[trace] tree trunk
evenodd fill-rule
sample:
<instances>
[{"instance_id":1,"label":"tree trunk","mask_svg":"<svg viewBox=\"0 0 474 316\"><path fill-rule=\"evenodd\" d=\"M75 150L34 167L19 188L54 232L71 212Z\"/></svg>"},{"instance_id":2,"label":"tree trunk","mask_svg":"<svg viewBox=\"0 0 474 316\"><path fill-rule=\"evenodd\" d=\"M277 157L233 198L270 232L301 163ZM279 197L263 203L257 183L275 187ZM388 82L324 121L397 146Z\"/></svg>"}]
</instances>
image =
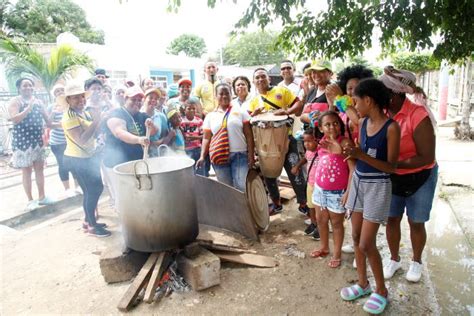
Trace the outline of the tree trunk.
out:
<instances>
[{"instance_id":1,"label":"tree trunk","mask_svg":"<svg viewBox=\"0 0 474 316\"><path fill-rule=\"evenodd\" d=\"M464 85L465 83L464 92L462 97L461 108L461 113L462 117L461 122L459 128L459 132L458 137L462 140L467 140L471 139L470 115L471 113L471 82L472 61L469 59L465 66L465 78Z\"/></svg>"}]
</instances>

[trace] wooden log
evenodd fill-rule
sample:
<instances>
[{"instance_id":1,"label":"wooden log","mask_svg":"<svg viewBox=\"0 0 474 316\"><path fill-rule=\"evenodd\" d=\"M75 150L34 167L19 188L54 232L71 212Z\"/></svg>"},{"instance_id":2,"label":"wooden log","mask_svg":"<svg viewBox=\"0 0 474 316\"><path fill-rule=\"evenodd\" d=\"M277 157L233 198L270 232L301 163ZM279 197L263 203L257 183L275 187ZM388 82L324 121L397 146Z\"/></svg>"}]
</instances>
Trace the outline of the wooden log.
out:
<instances>
[{"instance_id":1,"label":"wooden log","mask_svg":"<svg viewBox=\"0 0 474 316\"><path fill-rule=\"evenodd\" d=\"M161 279L165 271L164 270L163 263L166 252L160 252L159 255L150 278L149 282L145 292L144 301L148 303L152 303L155 295L156 290Z\"/></svg>"},{"instance_id":2,"label":"wooden log","mask_svg":"<svg viewBox=\"0 0 474 316\"><path fill-rule=\"evenodd\" d=\"M252 253L256 254L258 252L252 249L241 248L223 245L215 244L209 242L203 241L199 241L200 246L212 251L213 250L217 250L233 252L238 253Z\"/></svg>"},{"instance_id":3,"label":"wooden log","mask_svg":"<svg viewBox=\"0 0 474 316\"><path fill-rule=\"evenodd\" d=\"M159 253L152 253L147 260L135 279L125 293L119 303L117 307L120 311L125 312L131 309L133 303L139 294L150 278L153 268L158 258Z\"/></svg>"},{"instance_id":4,"label":"wooden log","mask_svg":"<svg viewBox=\"0 0 474 316\"><path fill-rule=\"evenodd\" d=\"M252 266L261 267L275 267L279 264L274 258L260 255L246 253L242 254L231 253L218 251L213 251L214 254L218 256L222 260L232 262L239 263Z\"/></svg>"}]
</instances>

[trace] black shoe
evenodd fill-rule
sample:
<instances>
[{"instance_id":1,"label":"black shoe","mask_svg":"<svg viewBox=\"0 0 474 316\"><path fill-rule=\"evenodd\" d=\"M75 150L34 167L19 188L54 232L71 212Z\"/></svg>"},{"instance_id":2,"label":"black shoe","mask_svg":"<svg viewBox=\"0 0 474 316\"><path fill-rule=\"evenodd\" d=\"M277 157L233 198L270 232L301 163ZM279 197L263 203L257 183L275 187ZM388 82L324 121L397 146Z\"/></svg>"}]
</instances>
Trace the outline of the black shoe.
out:
<instances>
[{"instance_id":1,"label":"black shoe","mask_svg":"<svg viewBox=\"0 0 474 316\"><path fill-rule=\"evenodd\" d=\"M269 215L272 216L277 214L282 213L283 209L283 206L281 204L277 206L278 205L272 204L271 205L269 211Z\"/></svg>"},{"instance_id":2,"label":"black shoe","mask_svg":"<svg viewBox=\"0 0 474 316\"><path fill-rule=\"evenodd\" d=\"M299 212L304 215L308 215L310 210L308 206L306 205L302 206L299 206L298 209Z\"/></svg>"},{"instance_id":3,"label":"black shoe","mask_svg":"<svg viewBox=\"0 0 474 316\"><path fill-rule=\"evenodd\" d=\"M105 229L98 226L94 226L96 227L89 227L87 231L88 234L94 236L101 238L102 237L107 237L111 235L111 232Z\"/></svg>"},{"instance_id":4,"label":"black shoe","mask_svg":"<svg viewBox=\"0 0 474 316\"><path fill-rule=\"evenodd\" d=\"M320 235L318 229L316 228L313 233L312 235L312 239L316 240L317 241L321 240L320 239Z\"/></svg>"},{"instance_id":5,"label":"black shoe","mask_svg":"<svg viewBox=\"0 0 474 316\"><path fill-rule=\"evenodd\" d=\"M103 223L96 223L96 226L102 228L106 228L107 226L107 224ZM85 231L87 231L89 227L89 225L85 222L83 222L82 227Z\"/></svg>"},{"instance_id":6,"label":"black shoe","mask_svg":"<svg viewBox=\"0 0 474 316\"><path fill-rule=\"evenodd\" d=\"M315 231L316 227L316 225L312 223L309 225L308 225L304 232L306 236L307 235L310 235Z\"/></svg>"}]
</instances>

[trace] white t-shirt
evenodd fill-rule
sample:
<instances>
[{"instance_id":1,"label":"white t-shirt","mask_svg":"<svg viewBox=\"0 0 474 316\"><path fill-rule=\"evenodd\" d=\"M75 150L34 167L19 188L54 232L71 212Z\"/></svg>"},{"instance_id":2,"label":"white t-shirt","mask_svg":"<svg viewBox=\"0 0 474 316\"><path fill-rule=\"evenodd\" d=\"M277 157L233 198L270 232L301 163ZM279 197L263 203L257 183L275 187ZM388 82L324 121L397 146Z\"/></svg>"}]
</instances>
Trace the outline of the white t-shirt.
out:
<instances>
[{"instance_id":1,"label":"white t-shirt","mask_svg":"<svg viewBox=\"0 0 474 316\"><path fill-rule=\"evenodd\" d=\"M300 97L301 91L303 90L301 87L301 79L297 77L295 77L293 81L288 85L287 86L284 80L279 83L278 82L278 86L282 86L285 87L291 91L296 96Z\"/></svg>"},{"instance_id":2,"label":"white t-shirt","mask_svg":"<svg viewBox=\"0 0 474 316\"><path fill-rule=\"evenodd\" d=\"M247 152L247 144L243 130L243 123L250 121L250 116L247 111L244 110L239 107L233 106L232 107L228 117L227 124L227 128L229 136L229 142L230 152ZM204 120L203 129L211 131L212 135L216 134L222 125L223 118L225 113L222 109L218 108L215 111L208 113Z\"/></svg>"}]
</instances>

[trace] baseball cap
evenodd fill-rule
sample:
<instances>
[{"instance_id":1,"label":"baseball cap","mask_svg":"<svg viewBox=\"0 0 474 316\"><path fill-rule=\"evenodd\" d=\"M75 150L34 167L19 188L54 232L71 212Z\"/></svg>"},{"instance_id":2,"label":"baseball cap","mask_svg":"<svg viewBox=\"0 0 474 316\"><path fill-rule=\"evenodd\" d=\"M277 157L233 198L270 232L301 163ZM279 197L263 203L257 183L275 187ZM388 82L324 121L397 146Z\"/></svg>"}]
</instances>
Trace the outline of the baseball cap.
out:
<instances>
[{"instance_id":1,"label":"baseball cap","mask_svg":"<svg viewBox=\"0 0 474 316\"><path fill-rule=\"evenodd\" d=\"M97 68L96 70L95 68L95 73L96 77L98 75L103 75L107 78L109 78L109 77L106 73L105 69L101 68Z\"/></svg>"},{"instance_id":2,"label":"baseball cap","mask_svg":"<svg viewBox=\"0 0 474 316\"><path fill-rule=\"evenodd\" d=\"M305 69L305 74L306 74L312 70L319 71L327 70L331 72L332 72L332 66L330 62L326 60L316 60L318 61L313 61L311 64L311 66Z\"/></svg>"},{"instance_id":3,"label":"baseball cap","mask_svg":"<svg viewBox=\"0 0 474 316\"><path fill-rule=\"evenodd\" d=\"M146 96L152 93L155 93L159 96L157 97L161 97L162 93L161 93L160 89L156 88L150 88L146 90L144 94Z\"/></svg>"},{"instance_id":4,"label":"baseball cap","mask_svg":"<svg viewBox=\"0 0 474 316\"><path fill-rule=\"evenodd\" d=\"M141 88L137 86L132 86L126 90L125 96L130 98L135 96L138 95L142 95L140 96L144 97L144 94Z\"/></svg>"},{"instance_id":5,"label":"baseball cap","mask_svg":"<svg viewBox=\"0 0 474 316\"><path fill-rule=\"evenodd\" d=\"M173 109L171 110L167 113L167 117L169 121L175 114L179 114L177 110Z\"/></svg>"},{"instance_id":6,"label":"baseball cap","mask_svg":"<svg viewBox=\"0 0 474 316\"><path fill-rule=\"evenodd\" d=\"M182 85L187 85L192 86L192 81L190 79L186 78L183 78L179 80L178 83L178 87L180 87Z\"/></svg>"},{"instance_id":7,"label":"baseball cap","mask_svg":"<svg viewBox=\"0 0 474 316\"><path fill-rule=\"evenodd\" d=\"M168 96L169 98L173 98L179 95L178 86L175 84L171 84L168 89Z\"/></svg>"}]
</instances>

